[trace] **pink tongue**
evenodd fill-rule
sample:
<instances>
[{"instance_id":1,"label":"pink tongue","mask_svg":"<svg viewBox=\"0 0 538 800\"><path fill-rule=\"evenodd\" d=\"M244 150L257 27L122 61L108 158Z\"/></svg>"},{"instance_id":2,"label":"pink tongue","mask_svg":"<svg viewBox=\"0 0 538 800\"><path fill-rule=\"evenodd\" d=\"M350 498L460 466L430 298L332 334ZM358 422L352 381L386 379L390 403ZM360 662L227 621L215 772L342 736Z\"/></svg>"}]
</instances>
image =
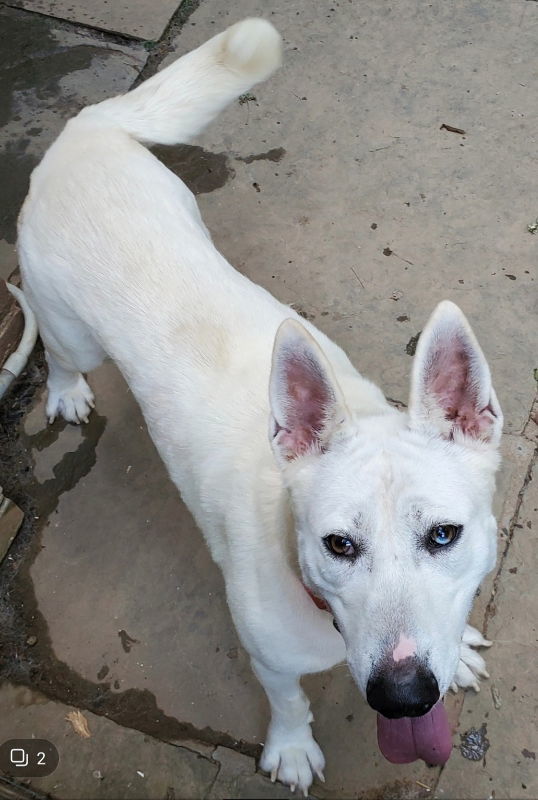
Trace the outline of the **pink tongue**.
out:
<instances>
[{"instance_id":1,"label":"pink tongue","mask_svg":"<svg viewBox=\"0 0 538 800\"><path fill-rule=\"evenodd\" d=\"M410 763L420 758L430 765L442 765L449 759L452 747L452 736L445 708L441 699L428 713L420 717L395 719L390 719L377 714L377 727L378 743L381 751L386 759L393 763Z\"/></svg>"}]
</instances>

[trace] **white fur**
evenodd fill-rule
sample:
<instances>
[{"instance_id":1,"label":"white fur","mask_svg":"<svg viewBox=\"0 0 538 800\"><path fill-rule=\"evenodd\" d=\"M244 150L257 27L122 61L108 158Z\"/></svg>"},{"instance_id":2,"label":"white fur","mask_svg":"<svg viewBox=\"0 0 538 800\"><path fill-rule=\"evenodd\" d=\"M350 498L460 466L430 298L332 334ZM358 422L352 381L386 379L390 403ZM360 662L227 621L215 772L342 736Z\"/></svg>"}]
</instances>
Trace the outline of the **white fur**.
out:
<instances>
[{"instance_id":1,"label":"white fur","mask_svg":"<svg viewBox=\"0 0 538 800\"><path fill-rule=\"evenodd\" d=\"M272 26L262 20L247 20L220 34L128 94L86 109L70 122L34 173L20 220L19 249L24 288L38 320L49 363L47 415L85 421L94 399L81 373L94 369L107 353L116 361L140 404L154 442L223 571L229 605L241 639L271 703L272 716L261 765L275 777L306 792L315 774L322 775L324 758L311 733L309 704L299 685L301 675L326 669L346 658L360 688L364 690L371 665L403 636L413 640L445 692L453 680L474 686L483 664L472 659L470 647L485 644L478 636L461 641L475 589L495 560L495 525L490 508L501 415L496 405L495 435L476 442L459 435L449 441L434 412L424 425L424 408L432 409L436 399L425 398L420 377L429 363L427 339L440 340L447 324L471 330L454 305L442 304L427 327L417 359L410 417L389 407L379 389L359 375L339 347L271 295L236 272L214 248L190 191L136 140L172 143L192 137L230 101L280 64L280 41ZM465 525L465 535L452 551L433 557L417 544L430 524L449 520ZM351 566L329 558L321 537L332 531L350 531L364 543L364 555ZM319 430L309 429L301 398L315 407L320 374L330 401L319 417ZM298 354L312 385L289 387L285 360ZM493 396L488 371L480 351L473 351L482 398ZM303 582L329 602L342 630L342 636L333 627L331 615L318 609L304 589ZM297 441L304 449L299 455L292 451Z\"/></svg>"}]
</instances>

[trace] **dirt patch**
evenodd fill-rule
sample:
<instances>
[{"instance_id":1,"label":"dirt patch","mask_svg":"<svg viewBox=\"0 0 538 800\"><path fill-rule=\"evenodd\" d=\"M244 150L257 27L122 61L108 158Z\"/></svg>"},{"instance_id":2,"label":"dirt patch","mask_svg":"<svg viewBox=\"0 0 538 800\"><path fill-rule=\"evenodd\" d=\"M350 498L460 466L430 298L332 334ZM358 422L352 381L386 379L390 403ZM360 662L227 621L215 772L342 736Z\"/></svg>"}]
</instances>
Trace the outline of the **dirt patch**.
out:
<instances>
[{"instance_id":1,"label":"dirt patch","mask_svg":"<svg viewBox=\"0 0 538 800\"><path fill-rule=\"evenodd\" d=\"M421 798L431 796L431 787L429 788L424 784L420 784L416 781L405 779L389 782L383 786L357 795L357 800L409 800L416 798Z\"/></svg>"},{"instance_id":2,"label":"dirt patch","mask_svg":"<svg viewBox=\"0 0 538 800\"><path fill-rule=\"evenodd\" d=\"M419 331L416 335L411 337L405 348L407 354L411 356L415 355L417 345L422 331Z\"/></svg>"}]
</instances>

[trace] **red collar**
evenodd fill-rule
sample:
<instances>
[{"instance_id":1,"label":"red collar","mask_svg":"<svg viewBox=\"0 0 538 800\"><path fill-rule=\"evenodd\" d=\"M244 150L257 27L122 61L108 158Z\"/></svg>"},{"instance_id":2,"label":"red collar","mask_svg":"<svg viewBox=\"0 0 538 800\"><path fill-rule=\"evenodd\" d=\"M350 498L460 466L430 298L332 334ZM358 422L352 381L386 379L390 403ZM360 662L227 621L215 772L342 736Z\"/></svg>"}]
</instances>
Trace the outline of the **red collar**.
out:
<instances>
[{"instance_id":1,"label":"red collar","mask_svg":"<svg viewBox=\"0 0 538 800\"><path fill-rule=\"evenodd\" d=\"M312 600L317 607L322 610L329 611L329 607L324 600L316 596L303 584L305 590Z\"/></svg>"}]
</instances>

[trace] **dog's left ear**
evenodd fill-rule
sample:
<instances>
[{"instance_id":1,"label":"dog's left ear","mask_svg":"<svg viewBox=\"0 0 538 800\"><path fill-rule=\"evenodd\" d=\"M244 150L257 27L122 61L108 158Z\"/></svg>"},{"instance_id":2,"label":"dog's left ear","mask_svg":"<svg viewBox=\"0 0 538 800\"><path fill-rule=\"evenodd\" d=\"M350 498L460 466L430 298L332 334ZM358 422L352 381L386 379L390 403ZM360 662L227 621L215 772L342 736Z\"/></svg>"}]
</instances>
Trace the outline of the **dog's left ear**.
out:
<instances>
[{"instance_id":1,"label":"dog's left ear","mask_svg":"<svg viewBox=\"0 0 538 800\"><path fill-rule=\"evenodd\" d=\"M412 375L409 409L410 420L413 427L425 428L448 439L455 439L464 442L470 439L481 440L496 448L499 443L503 420L501 410L491 383L490 370L480 347L464 315L456 305L448 301L443 301L437 306L421 335L417 346Z\"/></svg>"},{"instance_id":2,"label":"dog's left ear","mask_svg":"<svg viewBox=\"0 0 538 800\"><path fill-rule=\"evenodd\" d=\"M270 433L273 448L278 456L289 462L307 453L323 452L333 432L348 417L342 394L329 363L317 342L300 323L292 319L287 319L279 326L274 343L269 393L271 410Z\"/></svg>"}]
</instances>

